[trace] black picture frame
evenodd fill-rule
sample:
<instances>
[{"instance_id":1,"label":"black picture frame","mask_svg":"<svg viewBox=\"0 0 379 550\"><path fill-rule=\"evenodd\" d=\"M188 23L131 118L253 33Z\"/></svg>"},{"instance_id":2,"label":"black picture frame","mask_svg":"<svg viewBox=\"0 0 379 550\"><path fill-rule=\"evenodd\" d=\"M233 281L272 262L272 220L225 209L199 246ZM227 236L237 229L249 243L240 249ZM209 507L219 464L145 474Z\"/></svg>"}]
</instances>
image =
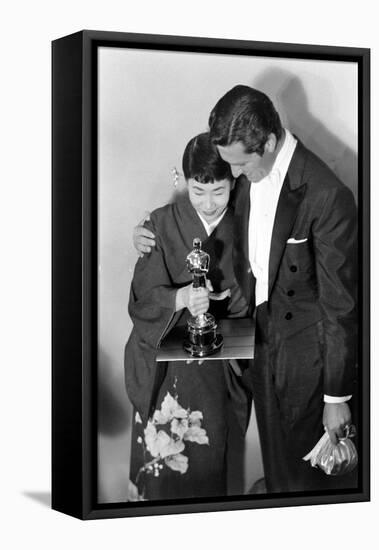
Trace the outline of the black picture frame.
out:
<instances>
[{"instance_id":1,"label":"black picture frame","mask_svg":"<svg viewBox=\"0 0 379 550\"><path fill-rule=\"evenodd\" d=\"M88 519L275 507L365 501L370 500L370 376L369 372L370 294L370 237L369 233L370 219L369 203L370 185L370 49L323 46L109 32L85 30L52 42L52 158L52 209L53 217L52 280L52 508L81 519ZM360 407L361 429L359 433L360 463L358 490L333 493L261 495L187 500L108 504L97 504L97 437L97 251L97 50L100 46L137 48L151 50L182 51L341 61L352 61L358 64L359 105L358 144L359 263L360 269L359 302L360 306L359 341L361 403Z\"/></svg>"}]
</instances>

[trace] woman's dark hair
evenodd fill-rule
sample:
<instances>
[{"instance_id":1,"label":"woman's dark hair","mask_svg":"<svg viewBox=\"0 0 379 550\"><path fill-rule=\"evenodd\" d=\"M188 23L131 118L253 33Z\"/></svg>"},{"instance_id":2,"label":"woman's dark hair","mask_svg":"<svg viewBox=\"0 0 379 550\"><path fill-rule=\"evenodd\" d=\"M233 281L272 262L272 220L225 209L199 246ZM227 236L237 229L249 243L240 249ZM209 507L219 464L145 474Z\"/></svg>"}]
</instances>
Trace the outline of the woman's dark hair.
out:
<instances>
[{"instance_id":1,"label":"woman's dark hair","mask_svg":"<svg viewBox=\"0 0 379 550\"><path fill-rule=\"evenodd\" d=\"M224 95L217 103L210 115L209 124L211 140L215 145L228 146L236 142L244 143L246 153L257 153L263 156L265 143L272 132L279 141L283 131L279 115L269 97L258 90L247 86L237 85Z\"/></svg>"},{"instance_id":2,"label":"woman's dark hair","mask_svg":"<svg viewBox=\"0 0 379 550\"><path fill-rule=\"evenodd\" d=\"M225 179L233 181L233 178L229 164L224 161L220 156L216 147L210 139L209 132L200 134L189 141L184 151L182 163L184 175L186 180L191 178L201 183L211 183Z\"/></svg>"}]
</instances>

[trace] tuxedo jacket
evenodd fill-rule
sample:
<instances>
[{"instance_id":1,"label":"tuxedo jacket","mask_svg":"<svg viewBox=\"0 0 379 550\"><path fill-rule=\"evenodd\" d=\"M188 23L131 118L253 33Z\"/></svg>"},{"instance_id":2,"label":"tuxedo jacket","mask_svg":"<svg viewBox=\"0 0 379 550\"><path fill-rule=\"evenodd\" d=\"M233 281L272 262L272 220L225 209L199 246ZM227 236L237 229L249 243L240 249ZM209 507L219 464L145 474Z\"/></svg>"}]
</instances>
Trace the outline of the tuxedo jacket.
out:
<instances>
[{"instance_id":1,"label":"tuxedo jacket","mask_svg":"<svg viewBox=\"0 0 379 550\"><path fill-rule=\"evenodd\" d=\"M285 373L286 364L294 365L293 358L303 365L291 382L295 392L297 387L304 391L312 364L307 365L307 346L310 338L317 341L319 359L317 368L321 369L323 393L332 396L344 396L352 393L356 362L357 330L356 307L357 277L357 222L355 201L351 192L320 159L308 150L298 141L281 190L274 223L269 260L269 285L267 310L263 330L271 352L271 361L280 363L283 373L282 388L289 390L291 373ZM234 194L234 236L233 259L236 277L248 302L254 302L255 284L248 257L248 233L250 206L250 183L243 176L236 184ZM278 346L285 350L278 356Z\"/></svg>"}]
</instances>

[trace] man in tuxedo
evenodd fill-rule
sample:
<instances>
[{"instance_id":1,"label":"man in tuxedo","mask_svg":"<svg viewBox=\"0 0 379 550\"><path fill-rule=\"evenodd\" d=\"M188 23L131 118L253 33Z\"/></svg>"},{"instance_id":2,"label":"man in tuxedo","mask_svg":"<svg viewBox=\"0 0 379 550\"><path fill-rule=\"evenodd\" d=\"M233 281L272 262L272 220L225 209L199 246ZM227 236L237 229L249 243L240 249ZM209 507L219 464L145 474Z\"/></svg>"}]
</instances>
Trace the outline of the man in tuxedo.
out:
<instances>
[{"instance_id":1,"label":"man in tuxedo","mask_svg":"<svg viewBox=\"0 0 379 550\"><path fill-rule=\"evenodd\" d=\"M350 405L354 392L357 338L356 304L357 268L356 206L351 192L320 159L311 152L288 130L282 127L280 118L270 99L260 91L240 84L225 94L212 110L209 120L211 138L223 159L228 162L237 181L233 200L234 216L233 266L236 278L248 302L255 306L256 322L255 360L245 366L251 382L261 444L267 492L277 492L317 490L356 486L355 476L329 477L302 460L327 429L332 443L336 443L352 420ZM144 252L146 243L143 232L137 247Z\"/></svg>"}]
</instances>

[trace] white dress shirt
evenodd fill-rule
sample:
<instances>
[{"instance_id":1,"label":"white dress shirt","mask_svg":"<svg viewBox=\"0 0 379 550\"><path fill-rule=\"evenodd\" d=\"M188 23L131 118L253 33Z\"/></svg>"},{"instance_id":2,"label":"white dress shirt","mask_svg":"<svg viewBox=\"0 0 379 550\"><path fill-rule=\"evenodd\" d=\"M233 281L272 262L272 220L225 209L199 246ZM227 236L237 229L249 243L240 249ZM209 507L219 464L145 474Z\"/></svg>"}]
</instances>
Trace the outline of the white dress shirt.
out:
<instances>
[{"instance_id":1,"label":"white dress shirt","mask_svg":"<svg viewBox=\"0 0 379 550\"><path fill-rule=\"evenodd\" d=\"M252 271L256 280L256 306L268 301L269 265L269 259L274 221L280 194L289 165L296 147L297 141L289 131L285 128L285 136L283 144L276 158L270 173L260 181L251 183L250 198L249 239L249 258ZM352 396L336 397L324 395L324 401L330 403L340 403L349 400Z\"/></svg>"},{"instance_id":2,"label":"white dress shirt","mask_svg":"<svg viewBox=\"0 0 379 550\"><path fill-rule=\"evenodd\" d=\"M274 221L281 189L293 154L296 147L297 141L288 130L285 130L285 138L282 146L276 158L272 169L269 174L260 181L251 183L250 198L249 241L249 258L252 271L256 279L256 306L268 300L269 258Z\"/></svg>"}]
</instances>

